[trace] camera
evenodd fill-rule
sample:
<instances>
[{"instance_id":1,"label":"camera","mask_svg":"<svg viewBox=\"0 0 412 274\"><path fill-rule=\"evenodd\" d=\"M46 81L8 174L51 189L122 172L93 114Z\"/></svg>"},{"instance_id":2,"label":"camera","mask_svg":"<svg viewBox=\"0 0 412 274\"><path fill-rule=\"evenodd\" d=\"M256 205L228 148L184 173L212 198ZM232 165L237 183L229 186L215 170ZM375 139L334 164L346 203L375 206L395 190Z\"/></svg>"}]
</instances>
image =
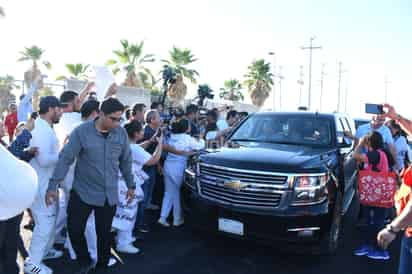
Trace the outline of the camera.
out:
<instances>
[{"instance_id":1,"label":"camera","mask_svg":"<svg viewBox=\"0 0 412 274\"><path fill-rule=\"evenodd\" d=\"M198 104L199 106L203 106L203 103L206 98L211 99L215 98L214 97L214 94L211 93L215 92L208 86L210 85L205 84L203 85L199 85L198 90Z\"/></svg>"}]
</instances>

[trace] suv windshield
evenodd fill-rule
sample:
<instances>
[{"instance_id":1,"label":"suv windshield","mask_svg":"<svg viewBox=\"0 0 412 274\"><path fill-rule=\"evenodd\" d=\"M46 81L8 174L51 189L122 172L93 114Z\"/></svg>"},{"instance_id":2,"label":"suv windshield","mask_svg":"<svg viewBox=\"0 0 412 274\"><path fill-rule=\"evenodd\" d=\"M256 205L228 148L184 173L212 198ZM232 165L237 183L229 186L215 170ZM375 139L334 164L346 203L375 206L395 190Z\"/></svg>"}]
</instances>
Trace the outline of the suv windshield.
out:
<instances>
[{"instance_id":1,"label":"suv windshield","mask_svg":"<svg viewBox=\"0 0 412 274\"><path fill-rule=\"evenodd\" d=\"M307 145L318 145L325 146L330 145L332 140L331 133L331 124L329 120L318 117L306 117L299 115L283 115L269 114L267 115L258 115L252 116L243 123L230 138L231 141L245 141L262 142L288 144Z\"/></svg>"}]
</instances>

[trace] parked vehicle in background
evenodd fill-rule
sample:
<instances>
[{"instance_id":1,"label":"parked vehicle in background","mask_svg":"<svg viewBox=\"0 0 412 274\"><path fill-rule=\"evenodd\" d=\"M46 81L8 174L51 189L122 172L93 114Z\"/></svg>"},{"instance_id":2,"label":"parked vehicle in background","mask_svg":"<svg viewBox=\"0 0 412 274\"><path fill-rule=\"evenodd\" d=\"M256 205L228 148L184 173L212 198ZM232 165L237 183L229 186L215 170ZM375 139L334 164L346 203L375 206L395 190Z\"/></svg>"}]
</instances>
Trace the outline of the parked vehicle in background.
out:
<instances>
[{"instance_id":1,"label":"parked vehicle in background","mask_svg":"<svg viewBox=\"0 0 412 274\"><path fill-rule=\"evenodd\" d=\"M349 131L355 134L355 126L353 120L346 115L337 113L329 114L305 112L282 113L276 112L256 113L249 116L236 127L228 138L226 146L216 149L208 150L191 159L185 172L185 179L182 198L187 222L195 227L244 239L262 240L266 242L276 243L280 241L295 244L310 244L314 251L332 253L337 249L341 232L342 217L348 209L355 194L356 164L351 155L353 145L352 141L344 137L344 131Z\"/></svg>"},{"instance_id":2,"label":"parked vehicle in background","mask_svg":"<svg viewBox=\"0 0 412 274\"><path fill-rule=\"evenodd\" d=\"M355 118L354 121L355 125L355 129L356 129L360 126L364 124L366 124L370 122L370 120L368 119L359 118Z\"/></svg>"}]
</instances>

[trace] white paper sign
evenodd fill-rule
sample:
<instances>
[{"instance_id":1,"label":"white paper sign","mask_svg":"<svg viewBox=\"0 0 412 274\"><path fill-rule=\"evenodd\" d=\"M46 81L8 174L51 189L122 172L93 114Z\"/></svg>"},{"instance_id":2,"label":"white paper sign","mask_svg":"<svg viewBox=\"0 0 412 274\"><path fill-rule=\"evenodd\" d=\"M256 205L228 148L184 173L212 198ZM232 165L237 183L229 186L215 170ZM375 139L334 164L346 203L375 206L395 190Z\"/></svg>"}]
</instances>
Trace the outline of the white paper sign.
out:
<instances>
[{"instance_id":1,"label":"white paper sign","mask_svg":"<svg viewBox=\"0 0 412 274\"><path fill-rule=\"evenodd\" d=\"M108 89L115 81L114 75L112 73L107 67L103 66L95 66L94 68L96 75L95 82L96 90L96 94L99 101L103 101Z\"/></svg>"},{"instance_id":2,"label":"white paper sign","mask_svg":"<svg viewBox=\"0 0 412 274\"><path fill-rule=\"evenodd\" d=\"M119 201L115 215L112 222L112 227L122 231L126 231L133 230L134 224L135 224L138 207L138 203L143 200L143 191L139 184L136 185L135 196L129 204L126 198L126 194L128 189L124 180L120 178L118 187Z\"/></svg>"},{"instance_id":3,"label":"white paper sign","mask_svg":"<svg viewBox=\"0 0 412 274\"><path fill-rule=\"evenodd\" d=\"M0 145L0 173L2 177L0 181L0 220L6 220L15 216L23 212L25 209L30 207L33 202L38 190L38 180L37 175L33 168L28 164L14 157L7 149Z\"/></svg>"}]
</instances>

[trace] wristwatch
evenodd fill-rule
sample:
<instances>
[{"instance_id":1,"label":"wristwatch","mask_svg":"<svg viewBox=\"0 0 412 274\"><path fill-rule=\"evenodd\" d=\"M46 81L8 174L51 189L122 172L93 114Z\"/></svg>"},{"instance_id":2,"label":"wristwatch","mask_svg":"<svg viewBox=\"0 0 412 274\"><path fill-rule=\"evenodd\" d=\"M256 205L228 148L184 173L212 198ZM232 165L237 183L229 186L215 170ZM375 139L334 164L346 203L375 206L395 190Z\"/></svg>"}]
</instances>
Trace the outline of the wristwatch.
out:
<instances>
[{"instance_id":1,"label":"wristwatch","mask_svg":"<svg viewBox=\"0 0 412 274\"><path fill-rule=\"evenodd\" d=\"M397 232L391 224L389 224L384 228L391 233L396 235L399 231L399 229Z\"/></svg>"}]
</instances>

